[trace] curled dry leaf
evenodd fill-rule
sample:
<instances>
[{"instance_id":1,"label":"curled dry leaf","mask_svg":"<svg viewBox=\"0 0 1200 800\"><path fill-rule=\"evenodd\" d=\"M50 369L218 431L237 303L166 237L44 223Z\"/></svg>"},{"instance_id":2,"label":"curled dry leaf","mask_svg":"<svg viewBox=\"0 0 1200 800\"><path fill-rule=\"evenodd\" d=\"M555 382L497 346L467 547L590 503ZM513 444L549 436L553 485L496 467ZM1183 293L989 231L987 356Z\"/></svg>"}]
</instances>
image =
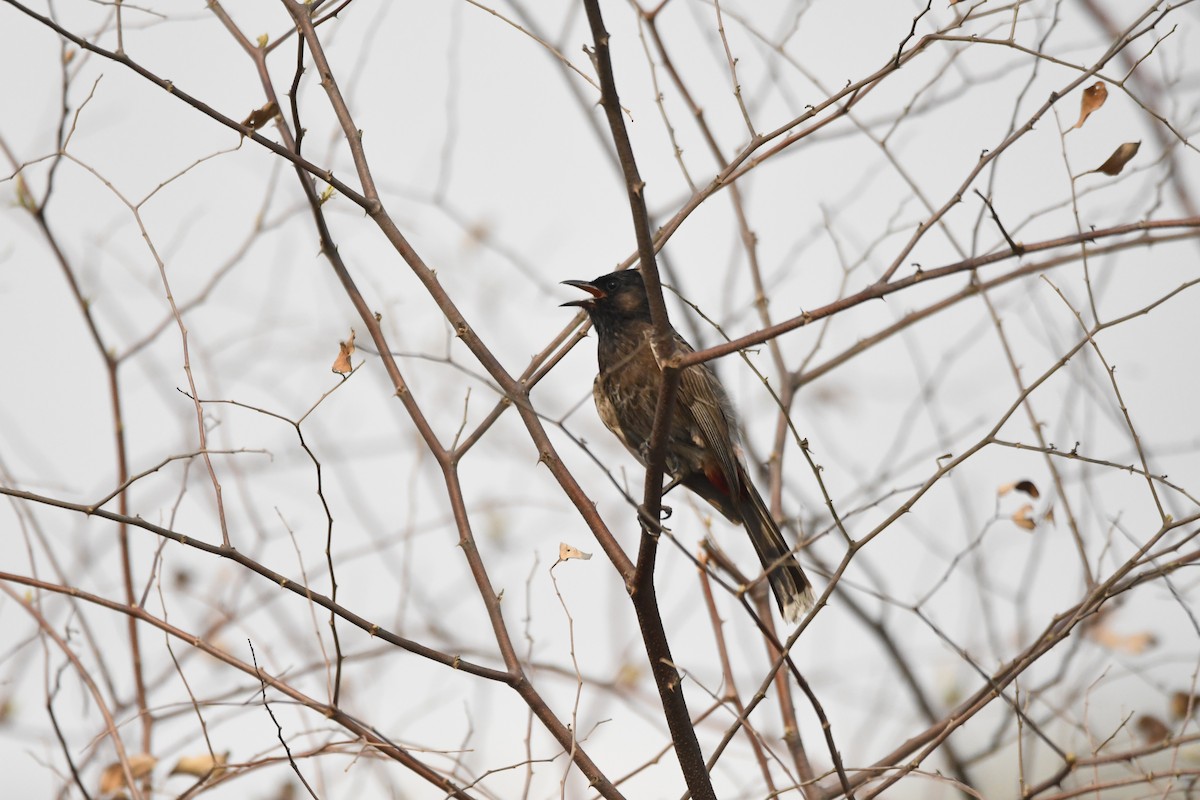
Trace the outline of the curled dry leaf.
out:
<instances>
[{"instance_id":1,"label":"curled dry leaf","mask_svg":"<svg viewBox=\"0 0 1200 800\"><path fill-rule=\"evenodd\" d=\"M1040 491L1032 481L1027 479L1024 479L1016 482L1001 485L997 490L997 494L1001 496L1005 495L1015 490L1025 494L1035 499L1040 498Z\"/></svg>"},{"instance_id":2,"label":"curled dry leaf","mask_svg":"<svg viewBox=\"0 0 1200 800\"><path fill-rule=\"evenodd\" d=\"M333 372L343 375L349 374L353 369L351 362L351 358L355 351L355 332L352 327L348 340L339 343L339 353L332 367Z\"/></svg>"},{"instance_id":3,"label":"curled dry leaf","mask_svg":"<svg viewBox=\"0 0 1200 800\"><path fill-rule=\"evenodd\" d=\"M1200 707L1200 696L1186 692L1178 691L1172 694L1170 702L1170 712L1172 718L1178 720L1193 715Z\"/></svg>"},{"instance_id":4,"label":"curled dry leaf","mask_svg":"<svg viewBox=\"0 0 1200 800\"><path fill-rule=\"evenodd\" d=\"M1137 153L1140 147L1140 142L1130 142L1120 145L1102 165L1092 171L1111 176L1118 175L1124 167Z\"/></svg>"},{"instance_id":5,"label":"curled dry leaf","mask_svg":"<svg viewBox=\"0 0 1200 800\"><path fill-rule=\"evenodd\" d=\"M592 554L584 552L566 543L560 543L559 556L559 561L563 561L571 559L589 560L592 558Z\"/></svg>"},{"instance_id":6,"label":"curled dry leaf","mask_svg":"<svg viewBox=\"0 0 1200 800\"><path fill-rule=\"evenodd\" d=\"M213 755L207 752L199 755L181 757L169 774L173 775L180 774L201 778L207 776L218 777L224 773L229 754L227 750L225 753Z\"/></svg>"},{"instance_id":7,"label":"curled dry leaf","mask_svg":"<svg viewBox=\"0 0 1200 800\"><path fill-rule=\"evenodd\" d=\"M273 100L260 108L250 113L240 124L253 130L257 130L270 122L279 112L278 106Z\"/></svg>"},{"instance_id":8,"label":"curled dry leaf","mask_svg":"<svg viewBox=\"0 0 1200 800\"><path fill-rule=\"evenodd\" d=\"M1082 127L1088 117L1102 106L1108 97L1107 86L1101 80L1083 90L1082 95L1080 117L1072 129Z\"/></svg>"},{"instance_id":9,"label":"curled dry leaf","mask_svg":"<svg viewBox=\"0 0 1200 800\"><path fill-rule=\"evenodd\" d=\"M106 766L101 773L98 790L101 795L112 794L126 786L125 774L121 762L117 761ZM157 759L153 756L148 754L135 754L128 757L129 769L134 779L138 780L149 774L157 763Z\"/></svg>"},{"instance_id":10,"label":"curled dry leaf","mask_svg":"<svg viewBox=\"0 0 1200 800\"><path fill-rule=\"evenodd\" d=\"M1113 630L1103 624L1098 624L1088 629L1088 636L1095 642L1111 650L1124 652L1133 655L1142 654L1157 644L1157 640L1154 634L1145 631L1131 634L1123 634Z\"/></svg>"},{"instance_id":11,"label":"curled dry leaf","mask_svg":"<svg viewBox=\"0 0 1200 800\"><path fill-rule=\"evenodd\" d=\"M1011 517L1012 521L1024 530L1030 531L1034 530L1036 526L1036 522L1031 516L1033 509L1032 504L1024 504Z\"/></svg>"},{"instance_id":12,"label":"curled dry leaf","mask_svg":"<svg viewBox=\"0 0 1200 800\"><path fill-rule=\"evenodd\" d=\"M286 780L280 784L278 789L274 794L270 796L269 800L295 800L297 793L296 784Z\"/></svg>"},{"instance_id":13,"label":"curled dry leaf","mask_svg":"<svg viewBox=\"0 0 1200 800\"><path fill-rule=\"evenodd\" d=\"M1151 715L1143 714L1138 717L1135 723L1138 733L1147 744L1157 744L1170 738L1170 729L1159 719Z\"/></svg>"}]
</instances>

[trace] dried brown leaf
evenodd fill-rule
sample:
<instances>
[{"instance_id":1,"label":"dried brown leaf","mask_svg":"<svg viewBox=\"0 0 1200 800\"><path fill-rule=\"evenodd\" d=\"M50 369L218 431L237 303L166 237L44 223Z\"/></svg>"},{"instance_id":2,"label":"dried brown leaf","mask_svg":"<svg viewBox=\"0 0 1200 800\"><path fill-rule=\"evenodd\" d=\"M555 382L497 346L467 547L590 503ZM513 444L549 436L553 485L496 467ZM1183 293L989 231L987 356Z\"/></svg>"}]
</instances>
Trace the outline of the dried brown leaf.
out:
<instances>
[{"instance_id":1,"label":"dried brown leaf","mask_svg":"<svg viewBox=\"0 0 1200 800\"><path fill-rule=\"evenodd\" d=\"M1080 116L1073 129L1082 127L1088 117L1102 106L1108 97L1107 87L1101 80L1083 90L1082 95Z\"/></svg>"},{"instance_id":2,"label":"dried brown leaf","mask_svg":"<svg viewBox=\"0 0 1200 800\"><path fill-rule=\"evenodd\" d=\"M559 561L563 561L571 559L589 560L592 558L592 554L584 552L566 543L560 543L559 557Z\"/></svg>"},{"instance_id":3,"label":"dried brown leaf","mask_svg":"<svg viewBox=\"0 0 1200 800\"><path fill-rule=\"evenodd\" d=\"M1037 500L1040 496L1040 492L1036 485L1030 480L1024 479L1015 484L1014 488L1018 491L1028 495Z\"/></svg>"},{"instance_id":4,"label":"dried brown leaf","mask_svg":"<svg viewBox=\"0 0 1200 800\"><path fill-rule=\"evenodd\" d=\"M332 367L333 372L343 375L349 374L353 369L351 362L351 358L355 351L355 332L352 328L348 340L339 343L339 353Z\"/></svg>"},{"instance_id":5,"label":"dried brown leaf","mask_svg":"<svg viewBox=\"0 0 1200 800\"><path fill-rule=\"evenodd\" d=\"M1017 491L1025 494L1035 499L1040 498L1040 492L1036 485L1029 479L1023 479L1018 481L1004 484L998 487L997 493L1000 497L1013 491Z\"/></svg>"},{"instance_id":6,"label":"dried brown leaf","mask_svg":"<svg viewBox=\"0 0 1200 800\"><path fill-rule=\"evenodd\" d=\"M122 764L118 761L106 766L100 775L99 788L99 794L112 794L126 786L125 774ZM154 756L147 754L135 754L129 756L128 760L130 772L135 780L141 779L150 773L158 761Z\"/></svg>"},{"instance_id":7,"label":"dried brown leaf","mask_svg":"<svg viewBox=\"0 0 1200 800\"><path fill-rule=\"evenodd\" d=\"M289 781L285 781L280 784L278 791L269 800L294 800L297 793L296 784Z\"/></svg>"},{"instance_id":8,"label":"dried brown leaf","mask_svg":"<svg viewBox=\"0 0 1200 800\"><path fill-rule=\"evenodd\" d=\"M202 778L207 776L218 777L224 773L229 754L228 752L214 755L207 752L198 755L181 757L169 774L173 775L180 774Z\"/></svg>"},{"instance_id":9,"label":"dried brown leaf","mask_svg":"<svg viewBox=\"0 0 1200 800\"><path fill-rule=\"evenodd\" d=\"M1171 733L1167 725L1153 715L1143 714L1138 717L1135 723L1138 733L1147 744L1157 744L1170 738Z\"/></svg>"},{"instance_id":10,"label":"dried brown leaf","mask_svg":"<svg viewBox=\"0 0 1200 800\"><path fill-rule=\"evenodd\" d=\"M270 122L279 112L278 106L273 100L260 108L250 113L241 123L243 126L248 127L252 130L257 130Z\"/></svg>"},{"instance_id":11,"label":"dried brown leaf","mask_svg":"<svg viewBox=\"0 0 1200 800\"><path fill-rule=\"evenodd\" d=\"M1111 650L1124 652L1133 655L1137 655L1145 652L1157 644L1157 640L1154 634L1145 631L1131 634L1122 634L1102 624L1091 627L1088 632L1091 639L1095 642Z\"/></svg>"},{"instance_id":12,"label":"dried brown leaf","mask_svg":"<svg viewBox=\"0 0 1200 800\"><path fill-rule=\"evenodd\" d=\"M1200 696L1186 692L1178 691L1172 694L1170 702L1170 709L1171 717L1177 720L1194 714L1200 707Z\"/></svg>"},{"instance_id":13,"label":"dried brown leaf","mask_svg":"<svg viewBox=\"0 0 1200 800\"><path fill-rule=\"evenodd\" d=\"M1136 155L1140 147L1140 141L1121 144L1103 164L1092 171L1101 173L1110 176L1117 176L1129 161Z\"/></svg>"},{"instance_id":14,"label":"dried brown leaf","mask_svg":"<svg viewBox=\"0 0 1200 800\"><path fill-rule=\"evenodd\" d=\"M1030 516L1034 507L1030 504L1025 504L1018 509L1011 517L1013 522L1024 530L1031 531L1035 529L1036 525L1036 521Z\"/></svg>"}]
</instances>

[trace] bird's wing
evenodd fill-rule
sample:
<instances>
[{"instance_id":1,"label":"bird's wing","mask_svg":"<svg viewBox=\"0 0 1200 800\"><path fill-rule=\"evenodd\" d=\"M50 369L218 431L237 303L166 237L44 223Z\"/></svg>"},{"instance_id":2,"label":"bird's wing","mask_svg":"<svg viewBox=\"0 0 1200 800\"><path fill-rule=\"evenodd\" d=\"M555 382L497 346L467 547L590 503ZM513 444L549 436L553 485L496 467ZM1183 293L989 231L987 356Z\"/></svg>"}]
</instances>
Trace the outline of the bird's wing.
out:
<instances>
[{"instance_id":1,"label":"bird's wing","mask_svg":"<svg viewBox=\"0 0 1200 800\"><path fill-rule=\"evenodd\" d=\"M735 439L737 435L732 419L731 407L714 374L702 364L686 368L682 371L679 395L695 423L700 439L696 444L705 448L715 456L733 498L740 494L740 474Z\"/></svg>"}]
</instances>

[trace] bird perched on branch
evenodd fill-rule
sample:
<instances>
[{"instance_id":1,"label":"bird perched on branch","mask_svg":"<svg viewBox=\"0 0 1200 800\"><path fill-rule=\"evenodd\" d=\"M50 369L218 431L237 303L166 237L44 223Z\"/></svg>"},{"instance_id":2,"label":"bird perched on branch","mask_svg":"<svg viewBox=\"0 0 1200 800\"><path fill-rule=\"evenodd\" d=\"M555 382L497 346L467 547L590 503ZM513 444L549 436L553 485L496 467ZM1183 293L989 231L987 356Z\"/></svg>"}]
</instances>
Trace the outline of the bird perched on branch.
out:
<instances>
[{"instance_id":1,"label":"bird perched on branch","mask_svg":"<svg viewBox=\"0 0 1200 800\"><path fill-rule=\"evenodd\" d=\"M704 363L682 369L667 443L665 470L673 479L669 487L680 483L693 491L733 522L744 526L755 548L784 619L794 622L813 605L813 587L793 556L767 506L750 479L742 454L735 415L728 397L713 371ZM584 308L589 315L598 336L598 372L592 392L601 420L645 467L663 374L652 348L653 326L644 282L639 271L628 270L605 275L590 281L569 280L564 283L586 291L590 297L562 304ZM670 332L679 351L687 353L694 350L673 328Z\"/></svg>"}]
</instances>

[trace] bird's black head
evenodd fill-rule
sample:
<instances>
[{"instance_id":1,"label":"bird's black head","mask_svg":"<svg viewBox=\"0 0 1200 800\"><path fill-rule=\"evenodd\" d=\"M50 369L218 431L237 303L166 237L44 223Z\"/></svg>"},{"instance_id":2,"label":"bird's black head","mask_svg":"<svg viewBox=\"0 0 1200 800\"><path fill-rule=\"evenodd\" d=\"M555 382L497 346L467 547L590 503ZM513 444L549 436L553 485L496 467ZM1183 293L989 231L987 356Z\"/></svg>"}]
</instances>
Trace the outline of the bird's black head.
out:
<instances>
[{"instance_id":1,"label":"bird's black head","mask_svg":"<svg viewBox=\"0 0 1200 800\"><path fill-rule=\"evenodd\" d=\"M612 273L587 281L569 280L562 283L587 291L590 297L561 304L565 306L575 306L585 309L602 336L611 323L622 321L649 321L651 317L644 282L639 271L631 269Z\"/></svg>"}]
</instances>

